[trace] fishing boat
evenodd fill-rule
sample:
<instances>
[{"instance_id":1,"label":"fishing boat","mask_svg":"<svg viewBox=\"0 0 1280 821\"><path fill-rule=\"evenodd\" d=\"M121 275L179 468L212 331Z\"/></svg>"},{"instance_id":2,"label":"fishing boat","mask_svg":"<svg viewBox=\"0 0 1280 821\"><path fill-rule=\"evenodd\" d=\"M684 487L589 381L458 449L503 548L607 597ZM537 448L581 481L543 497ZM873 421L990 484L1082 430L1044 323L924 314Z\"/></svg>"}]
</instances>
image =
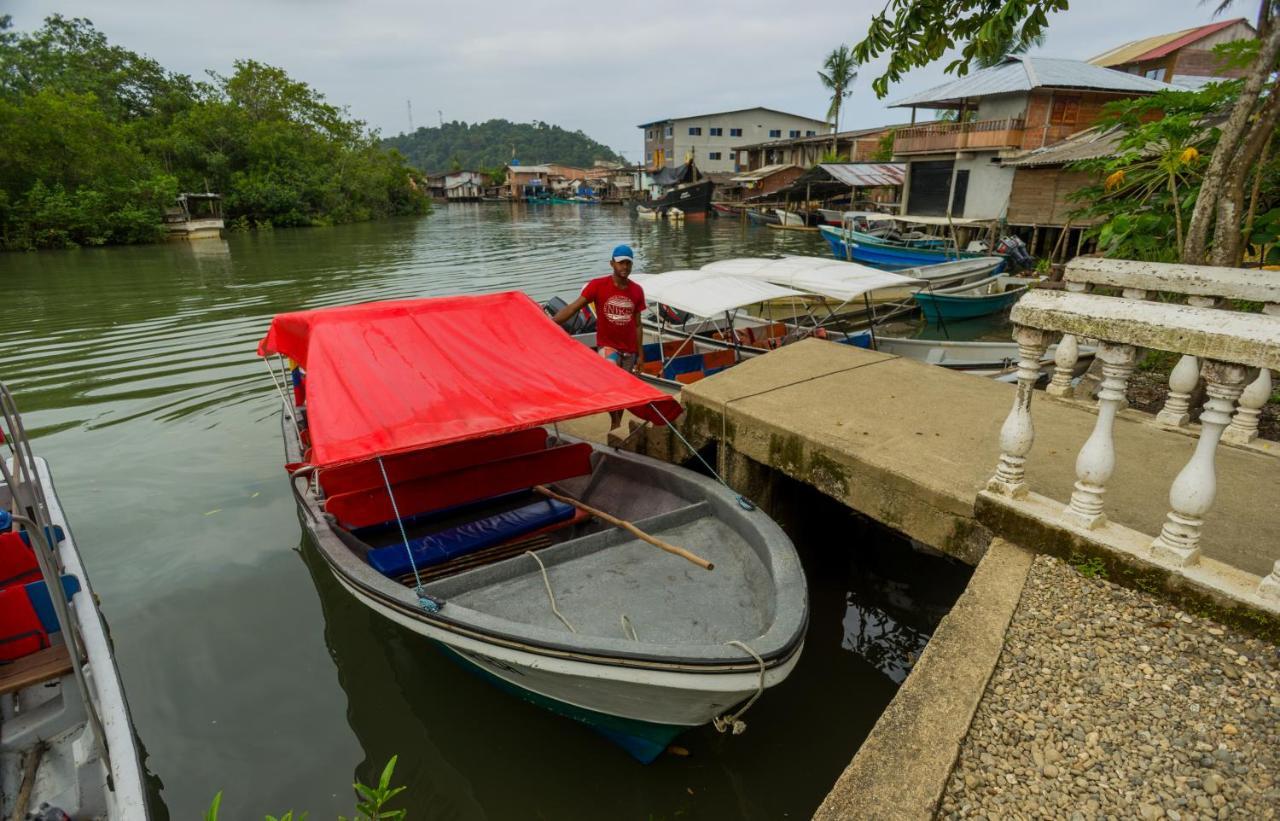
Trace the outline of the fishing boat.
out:
<instances>
[{"instance_id":1,"label":"fishing boat","mask_svg":"<svg viewBox=\"0 0 1280 821\"><path fill-rule=\"evenodd\" d=\"M660 212L672 207L678 207L686 216L695 218L704 216L712 210L711 201L715 185L712 180L704 179L699 181L686 183L674 186L661 197L648 205Z\"/></svg>"},{"instance_id":2,"label":"fishing boat","mask_svg":"<svg viewBox=\"0 0 1280 821\"><path fill-rule=\"evenodd\" d=\"M943 291L935 290L922 290L914 293L914 299L929 322L936 324L950 320L960 320L984 316L1000 312L1012 306L1030 286L1039 280L1035 278L1004 276L996 276L980 282Z\"/></svg>"},{"instance_id":3,"label":"fishing boat","mask_svg":"<svg viewBox=\"0 0 1280 821\"><path fill-rule=\"evenodd\" d=\"M212 193L182 193L176 197L173 205L166 209L164 218L167 239L184 240L219 239L224 226L220 195Z\"/></svg>"},{"instance_id":4,"label":"fishing boat","mask_svg":"<svg viewBox=\"0 0 1280 821\"><path fill-rule=\"evenodd\" d=\"M660 218L660 213L655 209L640 205L635 206L635 214L641 219L655 221Z\"/></svg>"},{"instance_id":5,"label":"fishing boat","mask_svg":"<svg viewBox=\"0 0 1280 821\"><path fill-rule=\"evenodd\" d=\"M55 490L48 463L34 455L11 393L0 384L0 403L9 458L0 457L0 558L4 579L0 588L0 687L0 776L4 786L1 804L5 818L87 818L129 821L147 817L142 765L112 647L75 540Z\"/></svg>"},{"instance_id":6,"label":"fishing boat","mask_svg":"<svg viewBox=\"0 0 1280 821\"><path fill-rule=\"evenodd\" d=\"M746 216L751 223L761 225L776 224L780 224L781 220L772 210L756 209L746 209Z\"/></svg>"},{"instance_id":7,"label":"fishing boat","mask_svg":"<svg viewBox=\"0 0 1280 821\"><path fill-rule=\"evenodd\" d=\"M963 371L975 375L993 378L1004 376L1016 370L1020 356L1017 344L1013 342L933 340L882 336L878 334L875 341L877 350L950 369ZM1074 376L1080 376L1087 371L1097 352L1096 346L1080 344L1078 357L1074 367ZM1049 346L1041 358L1041 372L1051 373L1055 365L1054 358L1057 347L1055 343Z\"/></svg>"},{"instance_id":8,"label":"fishing boat","mask_svg":"<svg viewBox=\"0 0 1280 821\"><path fill-rule=\"evenodd\" d=\"M891 270L934 264L950 260L967 259L989 256L985 251L958 251L946 248L914 247L900 245L879 240L864 234L857 239L852 238L848 231L824 224L819 229L836 259L859 262ZM1002 257L999 270L1003 270L1005 263Z\"/></svg>"},{"instance_id":9,"label":"fishing boat","mask_svg":"<svg viewBox=\"0 0 1280 821\"><path fill-rule=\"evenodd\" d=\"M469 669L506 691L593 727L642 761L653 761L681 731L708 723L735 734L744 729L742 714L762 693L787 678L801 652L808 611L805 578L793 546L774 521L719 482L656 460L575 440L557 431L557 422L623 408L657 425L677 417L680 405L571 339L524 294L506 293L365 304L278 315L259 346L281 394L285 460L302 522L335 579L366 607L437 643Z\"/></svg>"}]
</instances>

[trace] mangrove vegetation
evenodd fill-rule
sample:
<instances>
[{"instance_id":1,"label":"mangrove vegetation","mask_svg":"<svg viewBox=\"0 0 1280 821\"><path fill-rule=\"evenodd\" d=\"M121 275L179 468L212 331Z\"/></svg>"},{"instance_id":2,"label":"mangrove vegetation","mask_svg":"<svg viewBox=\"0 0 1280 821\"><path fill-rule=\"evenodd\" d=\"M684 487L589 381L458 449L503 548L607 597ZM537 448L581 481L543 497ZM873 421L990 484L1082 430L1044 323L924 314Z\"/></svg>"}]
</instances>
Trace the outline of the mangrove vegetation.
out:
<instances>
[{"instance_id":1,"label":"mangrove vegetation","mask_svg":"<svg viewBox=\"0 0 1280 821\"><path fill-rule=\"evenodd\" d=\"M89 20L53 15L36 32L18 33L7 16L0 18L0 248L8 250L151 242L163 238L163 212L181 190L220 192L231 227L315 226L427 212L431 206L417 175L400 154L381 145L378 134L281 69L252 60L237 61L228 77L210 71L201 81L166 69L151 59L111 43Z\"/></svg>"}]
</instances>

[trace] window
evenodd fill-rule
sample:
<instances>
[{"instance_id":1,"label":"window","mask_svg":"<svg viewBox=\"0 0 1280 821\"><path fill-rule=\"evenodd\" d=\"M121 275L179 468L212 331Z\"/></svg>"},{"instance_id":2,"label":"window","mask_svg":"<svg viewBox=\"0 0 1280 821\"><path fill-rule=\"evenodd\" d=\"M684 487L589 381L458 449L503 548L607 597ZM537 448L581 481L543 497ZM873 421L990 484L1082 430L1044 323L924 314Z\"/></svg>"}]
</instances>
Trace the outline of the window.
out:
<instances>
[{"instance_id":1,"label":"window","mask_svg":"<svg viewBox=\"0 0 1280 821\"><path fill-rule=\"evenodd\" d=\"M1147 70L1144 75L1146 78L1160 81L1164 80L1165 69L1161 68L1156 68Z\"/></svg>"},{"instance_id":2,"label":"window","mask_svg":"<svg viewBox=\"0 0 1280 821\"><path fill-rule=\"evenodd\" d=\"M670 138L673 134L673 126L667 125L664 130L664 136Z\"/></svg>"},{"instance_id":3,"label":"window","mask_svg":"<svg viewBox=\"0 0 1280 821\"><path fill-rule=\"evenodd\" d=\"M742 128L730 128L730 137L742 137Z\"/></svg>"},{"instance_id":4,"label":"window","mask_svg":"<svg viewBox=\"0 0 1280 821\"><path fill-rule=\"evenodd\" d=\"M1080 96L1067 96L1065 97L1058 97L1054 99L1050 115L1050 125L1075 125L1077 121L1080 102Z\"/></svg>"},{"instance_id":5,"label":"window","mask_svg":"<svg viewBox=\"0 0 1280 821\"><path fill-rule=\"evenodd\" d=\"M710 127L709 130L709 135L712 136L718 137L723 135L723 129L720 127Z\"/></svg>"},{"instance_id":6,"label":"window","mask_svg":"<svg viewBox=\"0 0 1280 821\"><path fill-rule=\"evenodd\" d=\"M653 156L652 152L646 153L646 164L652 164L653 160Z\"/></svg>"},{"instance_id":7,"label":"window","mask_svg":"<svg viewBox=\"0 0 1280 821\"><path fill-rule=\"evenodd\" d=\"M789 138L798 138L800 135L800 130L789 130Z\"/></svg>"},{"instance_id":8,"label":"window","mask_svg":"<svg viewBox=\"0 0 1280 821\"><path fill-rule=\"evenodd\" d=\"M721 152L716 152L709 152L708 157L709 160L721 160Z\"/></svg>"},{"instance_id":9,"label":"window","mask_svg":"<svg viewBox=\"0 0 1280 821\"><path fill-rule=\"evenodd\" d=\"M808 130L804 133L806 137L811 137L816 136L816 131L814 130Z\"/></svg>"},{"instance_id":10,"label":"window","mask_svg":"<svg viewBox=\"0 0 1280 821\"><path fill-rule=\"evenodd\" d=\"M781 137L781 129L773 129L769 131L769 138L777 138Z\"/></svg>"},{"instance_id":11,"label":"window","mask_svg":"<svg viewBox=\"0 0 1280 821\"><path fill-rule=\"evenodd\" d=\"M688 136L700 136L702 133L702 127L688 127Z\"/></svg>"}]
</instances>

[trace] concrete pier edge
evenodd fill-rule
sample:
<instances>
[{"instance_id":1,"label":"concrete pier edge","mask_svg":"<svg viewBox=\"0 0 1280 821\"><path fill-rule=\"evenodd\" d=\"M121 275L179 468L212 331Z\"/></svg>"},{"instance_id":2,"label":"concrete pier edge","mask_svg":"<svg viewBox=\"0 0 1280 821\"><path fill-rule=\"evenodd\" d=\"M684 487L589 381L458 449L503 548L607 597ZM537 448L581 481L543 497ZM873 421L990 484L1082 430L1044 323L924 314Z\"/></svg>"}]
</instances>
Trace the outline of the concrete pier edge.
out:
<instances>
[{"instance_id":1,"label":"concrete pier edge","mask_svg":"<svg viewBox=\"0 0 1280 821\"><path fill-rule=\"evenodd\" d=\"M1018 604L1035 554L997 537L979 563L966 590L939 625L922 656L813 817L821 821L841 819L922 819L934 816L975 712L1003 650L1005 635Z\"/></svg>"}]
</instances>

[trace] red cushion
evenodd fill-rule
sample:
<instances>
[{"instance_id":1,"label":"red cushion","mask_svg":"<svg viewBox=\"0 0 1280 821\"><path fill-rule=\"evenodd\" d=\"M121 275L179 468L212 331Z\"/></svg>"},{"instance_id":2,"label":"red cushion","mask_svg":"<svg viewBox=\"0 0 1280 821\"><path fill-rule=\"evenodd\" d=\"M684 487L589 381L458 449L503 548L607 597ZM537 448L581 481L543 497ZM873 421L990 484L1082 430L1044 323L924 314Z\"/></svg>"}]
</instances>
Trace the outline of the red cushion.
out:
<instances>
[{"instance_id":1,"label":"red cushion","mask_svg":"<svg viewBox=\"0 0 1280 821\"><path fill-rule=\"evenodd\" d=\"M534 428L387 457L383 460L393 488L410 481L455 470L468 465L487 462L510 456L546 449L547 433L543 428ZM385 484L378 464L375 460L327 469L320 472L320 484L328 496L367 490L380 490L385 496Z\"/></svg>"},{"instance_id":2,"label":"red cushion","mask_svg":"<svg viewBox=\"0 0 1280 821\"><path fill-rule=\"evenodd\" d=\"M466 503L590 473L592 448L589 443L577 443L466 466L449 472L425 477L394 485L395 497L401 517L405 517L461 505ZM333 495L327 499L324 508L348 528L359 528L395 520L395 513L385 487L379 487Z\"/></svg>"},{"instance_id":3,"label":"red cushion","mask_svg":"<svg viewBox=\"0 0 1280 821\"><path fill-rule=\"evenodd\" d=\"M49 646L49 639L24 585L14 585L0 591L0 661L11 661Z\"/></svg>"},{"instance_id":4,"label":"red cushion","mask_svg":"<svg viewBox=\"0 0 1280 821\"><path fill-rule=\"evenodd\" d=\"M0 588L19 583L24 583L37 580L41 577L34 550L25 543L20 533L12 531L0 533Z\"/></svg>"}]
</instances>

